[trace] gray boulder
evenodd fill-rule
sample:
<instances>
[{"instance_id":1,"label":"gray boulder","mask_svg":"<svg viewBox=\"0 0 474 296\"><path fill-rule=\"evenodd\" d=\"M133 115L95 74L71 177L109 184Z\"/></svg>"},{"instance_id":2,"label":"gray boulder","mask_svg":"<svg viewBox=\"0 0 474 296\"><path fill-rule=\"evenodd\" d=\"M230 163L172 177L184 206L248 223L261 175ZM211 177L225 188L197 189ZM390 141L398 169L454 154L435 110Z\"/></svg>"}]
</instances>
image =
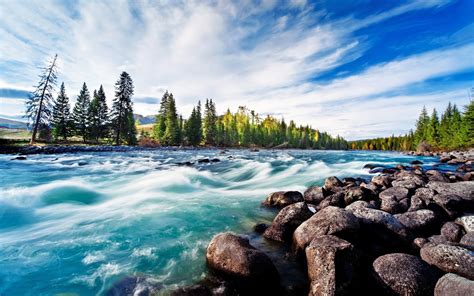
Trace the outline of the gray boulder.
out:
<instances>
[{"instance_id":1,"label":"gray boulder","mask_svg":"<svg viewBox=\"0 0 474 296\"><path fill-rule=\"evenodd\" d=\"M372 178L371 183L372 183L379 187L383 188L387 188L391 186L393 179L390 175L377 175Z\"/></svg>"},{"instance_id":2,"label":"gray boulder","mask_svg":"<svg viewBox=\"0 0 474 296\"><path fill-rule=\"evenodd\" d=\"M436 296L461 296L472 295L474 290L474 281L465 278L458 275L452 273L448 273L439 279L435 287L434 294Z\"/></svg>"},{"instance_id":3,"label":"gray boulder","mask_svg":"<svg viewBox=\"0 0 474 296\"><path fill-rule=\"evenodd\" d=\"M426 244L420 251L421 258L430 264L433 265L446 272L452 272L471 279L474 279L474 252L471 251L462 247L445 244Z\"/></svg>"},{"instance_id":4,"label":"gray boulder","mask_svg":"<svg viewBox=\"0 0 474 296\"><path fill-rule=\"evenodd\" d=\"M409 239L410 235L406 228L392 215L381 210L366 208L359 207L352 210L353 214L364 224L378 226L376 227L381 227L391 232L404 239Z\"/></svg>"},{"instance_id":5,"label":"gray boulder","mask_svg":"<svg viewBox=\"0 0 474 296\"><path fill-rule=\"evenodd\" d=\"M427 184L428 188L430 188L441 194L447 195L452 194L457 195L467 200L474 200L474 181L468 181L452 183L439 182L435 181L432 181Z\"/></svg>"},{"instance_id":6,"label":"gray boulder","mask_svg":"<svg viewBox=\"0 0 474 296\"><path fill-rule=\"evenodd\" d=\"M474 248L474 232L468 232L461 238L460 243L462 246L467 248L471 250L473 250Z\"/></svg>"},{"instance_id":7,"label":"gray boulder","mask_svg":"<svg viewBox=\"0 0 474 296\"><path fill-rule=\"evenodd\" d=\"M392 187L382 191L379 195L379 197L382 199L394 198L398 201L399 201L408 197L409 192L407 188L401 187Z\"/></svg>"},{"instance_id":8,"label":"gray boulder","mask_svg":"<svg viewBox=\"0 0 474 296\"><path fill-rule=\"evenodd\" d=\"M474 232L474 215L465 215L467 216L463 216L456 219L455 222L460 225L464 228L466 232Z\"/></svg>"},{"instance_id":9,"label":"gray boulder","mask_svg":"<svg viewBox=\"0 0 474 296\"><path fill-rule=\"evenodd\" d=\"M408 229L414 232L424 232L428 231L433 230L433 228L437 223L437 217L433 211L424 209L425 210L421 210L395 215L395 216L400 222L403 225Z\"/></svg>"},{"instance_id":10,"label":"gray boulder","mask_svg":"<svg viewBox=\"0 0 474 296\"><path fill-rule=\"evenodd\" d=\"M300 192L296 191L277 191L279 192L274 192L268 195L264 202L262 202L262 206L273 207L282 208L291 204L298 202L302 202L303 200L303 196Z\"/></svg>"},{"instance_id":11,"label":"gray boulder","mask_svg":"<svg viewBox=\"0 0 474 296\"><path fill-rule=\"evenodd\" d=\"M373 268L378 282L389 294L402 295L432 295L437 281L440 275L439 275L438 271L425 262L421 260L417 257L412 255L400 253L394 253L381 256L373 262Z\"/></svg>"},{"instance_id":12,"label":"gray boulder","mask_svg":"<svg viewBox=\"0 0 474 296\"><path fill-rule=\"evenodd\" d=\"M304 192L303 196L305 201L310 203L319 204L325 197L323 188L319 186L311 186Z\"/></svg>"},{"instance_id":13,"label":"gray boulder","mask_svg":"<svg viewBox=\"0 0 474 296\"><path fill-rule=\"evenodd\" d=\"M282 209L274 219L270 227L267 228L264 233L264 237L273 240L281 242L291 241L292 235L295 229L302 223L311 217L313 213L308 207L305 202L299 202L288 206Z\"/></svg>"},{"instance_id":14,"label":"gray boulder","mask_svg":"<svg viewBox=\"0 0 474 296\"><path fill-rule=\"evenodd\" d=\"M446 222L442 227L440 231L441 235L446 238L447 241L455 242L459 242L463 235L463 232L462 227L453 222Z\"/></svg>"},{"instance_id":15,"label":"gray boulder","mask_svg":"<svg viewBox=\"0 0 474 296\"><path fill-rule=\"evenodd\" d=\"M333 176L326 178L324 185L324 189L332 193L335 193L343 190L343 187L344 185L341 180L334 176Z\"/></svg>"},{"instance_id":16,"label":"gray boulder","mask_svg":"<svg viewBox=\"0 0 474 296\"><path fill-rule=\"evenodd\" d=\"M338 237L330 235L322 235L314 238L305 251L307 262L308 275L310 282L310 288L309 295L315 296L318 295L349 295L353 290L354 286L357 282L358 255L355 250L352 244Z\"/></svg>"},{"instance_id":17,"label":"gray boulder","mask_svg":"<svg viewBox=\"0 0 474 296\"><path fill-rule=\"evenodd\" d=\"M301 224L295 231L293 235L293 246L298 251L303 251L316 236L333 234L344 237L354 235L359 229L359 221L352 213L343 209L336 207L330 206L323 209Z\"/></svg>"}]
</instances>

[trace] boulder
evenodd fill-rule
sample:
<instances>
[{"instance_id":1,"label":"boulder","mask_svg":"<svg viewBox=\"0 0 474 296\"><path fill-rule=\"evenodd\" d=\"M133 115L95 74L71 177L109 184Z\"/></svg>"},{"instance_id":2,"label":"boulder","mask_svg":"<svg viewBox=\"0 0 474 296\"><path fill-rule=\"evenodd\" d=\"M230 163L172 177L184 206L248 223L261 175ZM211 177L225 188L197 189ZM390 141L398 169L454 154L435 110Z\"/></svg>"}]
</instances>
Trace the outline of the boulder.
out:
<instances>
[{"instance_id":1,"label":"boulder","mask_svg":"<svg viewBox=\"0 0 474 296\"><path fill-rule=\"evenodd\" d=\"M277 270L268 256L255 248L249 243L248 239L229 233L220 233L213 237L207 249L206 256L207 264L211 270L220 275L234 279L247 282L263 284L263 283L272 284L278 283L279 277Z\"/></svg>"},{"instance_id":2,"label":"boulder","mask_svg":"<svg viewBox=\"0 0 474 296\"><path fill-rule=\"evenodd\" d=\"M401 203L398 202L395 196L390 196L383 198L381 204L380 209L386 212L391 214L395 214L403 212L407 210L407 209L403 207Z\"/></svg>"},{"instance_id":3,"label":"boulder","mask_svg":"<svg viewBox=\"0 0 474 296\"><path fill-rule=\"evenodd\" d=\"M323 200L321 201L317 207L319 210L324 208L330 206L344 207L344 200L345 194L343 191L339 191L327 197Z\"/></svg>"},{"instance_id":4,"label":"boulder","mask_svg":"<svg viewBox=\"0 0 474 296\"><path fill-rule=\"evenodd\" d=\"M268 227L268 225L264 223L259 223L254 226L254 231L257 233L261 234L265 232L265 231Z\"/></svg>"},{"instance_id":5,"label":"boulder","mask_svg":"<svg viewBox=\"0 0 474 296\"><path fill-rule=\"evenodd\" d=\"M411 199L410 205L408 209L409 213L411 211L415 211L420 210L424 208L425 208L425 204L424 204L423 200L422 200L418 197L417 196L413 196Z\"/></svg>"},{"instance_id":6,"label":"boulder","mask_svg":"<svg viewBox=\"0 0 474 296\"><path fill-rule=\"evenodd\" d=\"M423 164L423 162L419 160L413 160L415 161L411 161L410 164L415 165L419 165Z\"/></svg>"},{"instance_id":7,"label":"boulder","mask_svg":"<svg viewBox=\"0 0 474 296\"><path fill-rule=\"evenodd\" d=\"M373 263L373 267L377 281L388 294L403 295L432 295L437 281L440 275L438 271L425 262L421 260L417 257L412 255L401 253L394 253L378 257Z\"/></svg>"},{"instance_id":8,"label":"boulder","mask_svg":"<svg viewBox=\"0 0 474 296\"><path fill-rule=\"evenodd\" d=\"M275 218L272 223L270 227L266 229L264 233L264 237L273 240L281 242L291 241L292 236L295 229L302 223L308 219L313 215L313 212L309 210L305 202L299 202L288 206L282 209Z\"/></svg>"},{"instance_id":9,"label":"boulder","mask_svg":"<svg viewBox=\"0 0 474 296\"><path fill-rule=\"evenodd\" d=\"M391 176L387 175L377 175L372 178L371 183L375 184L377 186L382 188L386 188L390 187L393 180L393 179Z\"/></svg>"},{"instance_id":10,"label":"boulder","mask_svg":"<svg viewBox=\"0 0 474 296\"><path fill-rule=\"evenodd\" d=\"M380 192L379 197L382 199L388 199L393 197L398 201L408 197L409 192L407 188L401 187L392 187Z\"/></svg>"},{"instance_id":11,"label":"boulder","mask_svg":"<svg viewBox=\"0 0 474 296\"><path fill-rule=\"evenodd\" d=\"M420 251L421 258L430 264L433 265L446 272L452 272L471 279L474 279L474 258L474 252L471 251L462 247L445 244L426 244Z\"/></svg>"},{"instance_id":12,"label":"boulder","mask_svg":"<svg viewBox=\"0 0 474 296\"><path fill-rule=\"evenodd\" d=\"M359 200L361 201L356 201L349 205L344 208L349 211L353 211L358 208L374 208L371 204L366 201L365 201Z\"/></svg>"},{"instance_id":13,"label":"boulder","mask_svg":"<svg viewBox=\"0 0 474 296\"><path fill-rule=\"evenodd\" d=\"M449 217L453 219L457 217L463 211L464 207L464 203L463 199L459 196L454 194L438 194L434 196L433 201L444 210Z\"/></svg>"},{"instance_id":14,"label":"boulder","mask_svg":"<svg viewBox=\"0 0 474 296\"><path fill-rule=\"evenodd\" d=\"M452 183L439 182L435 181L431 181L426 185L430 188L434 190L440 194L444 194L447 195L452 194L457 195L467 200L474 200L474 181L467 181Z\"/></svg>"},{"instance_id":15,"label":"boulder","mask_svg":"<svg viewBox=\"0 0 474 296\"><path fill-rule=\"evenodd\" d=\"M437 170L428 170L426 173L427 177L428 175L428 180L431 181L445 182L449 182L449 179L442 173Z\"/></svg>"},{"instance_id":16,"label":"boulder","mask_svg":"<svg viewBox=\"0 0 474 296\"><path fill-rule=\"evenodd\" d=\"M452 273L448 273L439 279L436 284L434 292L434 296L461 296L472 295L474 288L474 281L465 278L458 275Z\"/></svg>"},{"instance_id":17,"label":"boulder","mask_svg":"<svg viewBox=\"0 0 474 296\"><path fill-rule=\"evenodd\" d=\"M467 249L473 250L474 248L474 232L467 232L460 240L460 244L464 247L469 248Z\"/></svg>"},{"instance_id":18,"label":"boulder","mask_svg":"<svg viewBox=\"0 0 474 296\"><path fill-rule=\"evenodd\" d=\"M350 295L353 291L354 287L357 282L358 255L355 250L352 244L342 239L332 235L322 235L314 238L305 251L307 262L308 275L310 282L310 288L309 295L313 296L320 295Z\"/></svg>"},{"instance_id":19,"label":"boulder","mask_svg":"<svg viewBox=\"0 0 474 296\"><path fill-rule=\"evenodd\" d=\"M310 186L304 193L303 195L306 202L315 204L319 204L325 197L323 188L319 186Z\"/></svg>"},{"instance_id":20,"label":"boulder","mask_svg":"<svg viewBox=\"0 0 474 296\"><path fill-rule=\"evenodd\" d=\"M433 211L425 209L423 210L414 211L396 215L395 216L400 222L403 225L408 229L414 232L419 233L427 233L432 232L434 227L438 224L437 217Z\"/></svg>"},{"instance_id":21,"label":"boulder","mask_svg":"<svg viewBox=\"0 0 474 296\"><path fill-rule=\"evenodd\" d=\"M433 200L436 193L433 189L427 188L418 188L413 196L414 197L416 197L422 200L425 204L426 205L427 205L434 201Z\"/></svg>"},{"instance_id":22,"label":"boulder","mask_svg":"<svg viewBox=\"0 0 474 296\"><path fill-rule=\"evenodd\" d=\"M406 176L402 178L398 178L394 181L392 182L392 186L402 187L407 189L413 191L416 189L425 185L424 181L418 176L416 175L412 175L410 176Z\"/></svg>"},{"instance_id":23,"label":"boulder","mask_svg":"<svg viewBox=\"0 0 474 296\"><path fill-rule=\"evenodd\" d=\"M467 216L463 216L456 219L455 222L460 225L464 228L466 232L474 232L474 215L465 215Z\"/></svg>"},{"instance_id":24,"label":"boulder","mask_svg":"<svg viewBox=\"0 0 474 296\"><path fill-rule=\"evenodd\" d=\"M441 235L446 238L446 240L453 242L459 242L462 236L463 236L463 232L462 227L453 222L446 222L442 227L440 231Z\"/></svg>"},{"instance_id":25,"label":"boulder","mask_svg":"<svg viewBox=\"0 0 474 296\"><path fill-rule=\"evenodd\" d=\"M345 205L348 205L355 201L362 200L368 200L374 197L372 191L363 187L352 187L345 190L344 201Z\"/></svg>"},{"instance_id":26,"label":"boulder","mask_svg":"<svg viewBox=\"0 0 474 296\"><path fill-rule=\"evenodd\" d=\"M328 206L315 214L310 218L301 224L295 231L293 235L293 246L298 251L303 251L316 236L334 234L343 237L352 236L359 230L359 220L350 212L340 208L331 206Z\"/></svg>"},{"instance_id":27,"label":"boulder","mask_svg":"<svg viewBox=\"0 0 474 296\"><path fill-rule=\"evenodd\" d=\"M300 192L296 191L277 191L279 192L274 192L268 195L264 202L262 202L262 206L273 207L282 208L291 204L298 202L302 202L303 200L303 196Z\"/></svg>"},{"instance_id":28,"label":"boulder","mask_svg":"<svg viewBox=\"0 0 474 296\"><path fill-rule=\"evenodd\" d=\"M344 185L343 184L337 177L333 176L326 178L324 185L324 189L327 191L334 193L338 192L342 190Z\"/></svg>"}]
</instances>

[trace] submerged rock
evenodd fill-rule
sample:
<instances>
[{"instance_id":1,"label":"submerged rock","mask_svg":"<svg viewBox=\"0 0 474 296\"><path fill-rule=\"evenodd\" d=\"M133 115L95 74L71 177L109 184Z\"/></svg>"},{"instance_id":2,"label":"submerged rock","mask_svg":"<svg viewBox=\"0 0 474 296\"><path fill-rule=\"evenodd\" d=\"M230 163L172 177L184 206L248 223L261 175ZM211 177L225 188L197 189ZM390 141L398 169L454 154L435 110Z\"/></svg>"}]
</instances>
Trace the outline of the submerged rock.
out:
<instances>
[{"instance_id":1,"label":"submerged rock","mask_svg":"<svg viewBox=\"0 0 474 296\"><path fill-rule=\"evenodd\" d=\"M301 251L305 249L308 244L317 236L329 234L332 234L344 237L353 235L359 230L359 221L352 213L343 209L336 207L330 206L323 209L301 224L295 231L293 235L293 245L297 251Z\"/></svg>"},{"instance_id":2,"label":"submerged rock","mask_svg":"<svg viewBox=\"0 0 474 296\"><path fill-rule=\"evenodd\" d=\"M236 280L241 280L249 283L270 284L278 284L279 278L278 272L269 257L264 253L256 249L249 243L248 239L229 233L221 233L213 237L213 238L208 246L206 254L207 265L215 272L220 275Z\"/></svg>"},{"instance_id":3,"label":"submerged rock","mask_svg":"<svg viewBox=\"0 0 474 296\"><path fill-rule=\"evenodd\" d=\"M279 192L274 192L268 195L264 202L262 202L263 207L264 206L282 208L291 204L298 202L302 202L303 200L303 196L300 192L296 191L277 191Z\"/></svg>"},{"instance_id":4,"label":"submerged rock","mask_svg":"<svg viewBox=\"0 0 474 296\"><path fill-rule=\"evenodd\" d=\"M400 253L382 255L373 262L373 268L375 272L376 278L385 291L397 295L432 295L437 281L440 275L437 270L433 268L428 264L417 257L412 255Z\"/></svg>"},{"instance_id":5,"label":"submerged rock","mask_svg":"<svg viewBox=\"0 0 474 296\"><path fill-rule=\"evenodd\" d=\"M474 279L474 258L474 252L473 252L461 247L444 244L436 244L438 245L426 244L420 251L421 258L430 264L433 265L446 272L453 272L470 279Z\"/></svg>"},{"instance_id":6,"label":"submerged rock","mask_svg":"<svg viewBox=\"0 0 474 296\"><path fill-rule=\"evenodd\" d=\"M320 295L350 295L353 291L354 287L358 284L357 278L358 256L353 245L351 243L332 235L322 235L314 238L305 251L307 260L308 276L310 280L310 288L309 295L313 296Z\"/></svg>"},{"instance_id":7,"label":"submerged rock","mask_svg":"<svg viewBox=\"0 0 474 296\"><path fill-rule=\"evenodd\" d=\"M436 296L443 296L447 295L452 296L459 296L472 295L474 288L474 281L465 278L458 275L452 273L448 273L439 279L435 287L434 294Z\"/></svg>"},{"instance_id":8,"label":"submerged rock","mask_svg":"<svg viewBox=\"0 0 474 296\"><path fill-rule=\"evenodd\" d=\"M308 207L305 202L299 202L288 206L282 209L275 218L272 223L270 227L265 230L264 235L266 238L281 242L291 241L292 236L295 229L302 223L311 217L313 213Z\"/></svg>"}]
</instances>

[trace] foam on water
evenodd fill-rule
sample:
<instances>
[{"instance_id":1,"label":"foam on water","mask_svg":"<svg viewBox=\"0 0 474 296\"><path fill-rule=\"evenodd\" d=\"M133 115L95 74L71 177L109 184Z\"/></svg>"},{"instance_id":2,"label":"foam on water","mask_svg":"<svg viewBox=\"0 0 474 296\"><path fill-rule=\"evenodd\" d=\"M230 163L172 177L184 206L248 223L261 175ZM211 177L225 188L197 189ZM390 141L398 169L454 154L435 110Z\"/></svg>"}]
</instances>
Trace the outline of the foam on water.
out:
<instances>
[{"instance_id":1,"label":"foam on water","mask_svg":"<svg viewBox=\"0 0 474 296\"><path fill-rule=\"evenodd\" d=\"M80 295L103 294L124 276L144 275L167 287L191 283L202 278L206 272L204 255L207 244L214 234L223 231L234 231L238 233L250 233L253 225L260 222L270 222L276 212L259 207L260 203L269 192L280 190L303 190L311 184L322 185L327 176L370 176L363 166L367 163L391 164L408 163L416 158L395 153L323 151L263 151L252 153L245 150L232 150L223 156L214 150L193 151L147 151L116 153L88 153L28 156L27 161L11 161L12 155L0 155L0 277L0 295L47 295L63 293L74 293ZM252 242L268 250L275 247L266 244L264 239L257 237ZM197 163L200 158L220 158L218 163ZM176 165L187 161L196 162L192 167ZM422 158L425 163L432 163L435 158Z\"/></svg>"}]
</instances>

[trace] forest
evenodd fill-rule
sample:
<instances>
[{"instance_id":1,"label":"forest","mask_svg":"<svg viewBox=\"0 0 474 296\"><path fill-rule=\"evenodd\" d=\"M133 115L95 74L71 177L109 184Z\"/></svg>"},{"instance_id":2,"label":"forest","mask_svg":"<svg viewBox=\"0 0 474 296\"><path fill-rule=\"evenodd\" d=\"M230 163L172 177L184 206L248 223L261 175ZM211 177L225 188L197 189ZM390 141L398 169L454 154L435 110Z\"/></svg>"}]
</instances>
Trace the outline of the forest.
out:
<instances>
[{"instance_id":1,"label":"forest","mask_svg":"<svg viewBox=\"0 0 474 296\"><path fill-rule=\"evenodd\" d=\"M471 100L463 109L462 113L455 104L449 103L440 118L436 109L434 108L430 116L427 110L424 106L416 123L415 129L403 136L395 136L349 142L349 149L368 150L396 150L400 151L421 150L427 150L434 151L460 149L474 146L474 100Z\"/></svg>"},{"instance_id":2,"label":"forest","mask_svg":"<svg viewBox=\"0 0 474 296\"><path fill-rule=\"evenodd\" d=\"M341 137L332 137L328 133L319 131L308 126L296 125L295 121L286 122L269 115L264 117L242 106L234 114L228 110L224 115L218 115L214 101L207 98L203 107L199 101L186 120L178 112L175 98L171 92L166 91L157 110L156 122L151 133L143 131L138 135L134 119L132 98L134 91L133 81L128 73L123 72L115 85L115 95L111 110L107 108L106 95L102 86L91 94L85 82L83 85L71 112L65 85L62 82L56 99L53 94L57 79L56 56L44 70L36 89L26 101L27 110L26 115L32 130L31 145L39 139L44 142L61 143L70 142L71 138L81 139L84 144L97 144L171 146L209 146L232 147L270 147L312 149L347 149L347 142Z\"/></svg>"}]
</instances>

